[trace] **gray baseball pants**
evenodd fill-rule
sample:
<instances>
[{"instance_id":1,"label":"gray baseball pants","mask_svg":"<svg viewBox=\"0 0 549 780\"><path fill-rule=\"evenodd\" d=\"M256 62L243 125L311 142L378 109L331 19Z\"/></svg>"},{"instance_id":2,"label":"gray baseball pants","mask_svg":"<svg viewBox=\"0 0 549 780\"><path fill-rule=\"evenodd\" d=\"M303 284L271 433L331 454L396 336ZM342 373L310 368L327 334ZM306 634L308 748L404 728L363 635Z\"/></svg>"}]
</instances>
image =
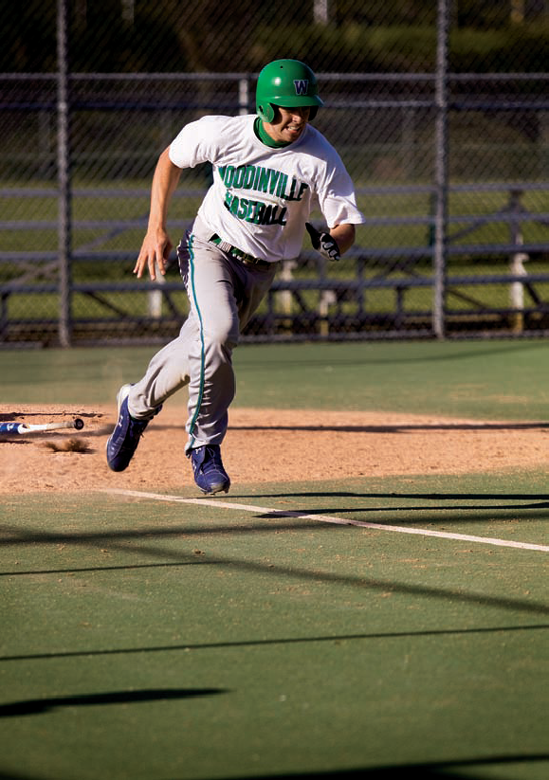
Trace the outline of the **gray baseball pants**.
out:
<instances>
[{"instance_id":1,"label":"gray baseball pants","mask_svg":"<svg viewBox=\"0 0 549 780\"><path fill-rule=\"evenodd\" d=\"M248 322L272 284L278 265L246 265L221 249L209 240L214 232L198 217L186 242L182 241L177 250L181 273L188 295L190 311L178 337L169 343L152 358L143 378L131 387L128 399L129 414L138 419L147 419L153 416L156 409L178 390L188 385L188 417L186 425L188 436L186 451L208 444L221 445L228 427L228 409L235 395L235 380L232 362L232 351L237 346L240 333Z\"/></svg>"}]
</instances>

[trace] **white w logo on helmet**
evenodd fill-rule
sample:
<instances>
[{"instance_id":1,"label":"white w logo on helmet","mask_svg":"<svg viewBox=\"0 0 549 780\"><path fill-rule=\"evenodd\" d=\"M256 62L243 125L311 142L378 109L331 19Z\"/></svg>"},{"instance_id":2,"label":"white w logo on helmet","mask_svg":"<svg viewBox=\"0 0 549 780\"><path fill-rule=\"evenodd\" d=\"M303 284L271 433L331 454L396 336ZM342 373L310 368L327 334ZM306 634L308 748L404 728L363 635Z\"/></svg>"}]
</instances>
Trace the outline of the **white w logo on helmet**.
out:
<instances>
[{"instance_id":1,"label":"white w logo on helmet","mask_svg":"<svg viewBox=\"0 0 549 780\"><path fill-rule=\"evenodd\" d=\"M301 96L307 95L309 84L309 79L294 79L294 84L296 95Z\"/></svg>"}]
</instances>

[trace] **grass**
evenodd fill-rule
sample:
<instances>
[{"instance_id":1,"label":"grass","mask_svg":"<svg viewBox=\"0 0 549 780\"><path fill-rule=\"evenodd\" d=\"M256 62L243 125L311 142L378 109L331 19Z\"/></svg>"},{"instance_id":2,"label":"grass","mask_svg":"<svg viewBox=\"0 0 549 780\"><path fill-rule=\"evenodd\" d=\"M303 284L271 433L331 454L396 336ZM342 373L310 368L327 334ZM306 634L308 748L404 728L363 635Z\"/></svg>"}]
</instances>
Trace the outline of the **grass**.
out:
<instances>
[{"instance_id":1,"label":"grass","mask_svg":"<svg viewBox=\"0 0 549 780\"><path fill-rule=\"evenodd\" d=\"M48 780L130 780L316 776L407 776L410 771L507 780L542 780L547 769L543 712L547 700L540 678L546 628L542 561L536 553L337 526L195 506L83 494L77 497L30 496L4 501L4 521L11 532L0 561L4 633L0 663L4 744L0 764L3 777ZM463 477L458 488L452 479L367 480L319 485L263 485L260 490L240 486L237 502L306 509L390 524L398 512L398 522L435 530L450 526L453 531L511 538L540 540L546 516L545 492L532 475L514 480L512 495L506 478Z\"/></svg>"},{"instance_id":2,"label":"grass","mask_svg":"<svg viewBox=\"0 0 549 780\"><path fill-rule=\"evenodd\" d=\"M236 405L242 407L371 410L445 414L472 419L546 420L549 406L549 344L545 339L519 341L434 343L430 342L382 343L348 343L317 345L242 345L234 353L237 382ZM34 351L0 351L0 370L3 403L68 403L76 397L81 404L95 400L112 404L121 383L138 381L156 349L152 347L121 347L105 349L95 348L53 349ZM184 392L173 399L176 403L187 404Z\"/></svg>"}]
</instances>

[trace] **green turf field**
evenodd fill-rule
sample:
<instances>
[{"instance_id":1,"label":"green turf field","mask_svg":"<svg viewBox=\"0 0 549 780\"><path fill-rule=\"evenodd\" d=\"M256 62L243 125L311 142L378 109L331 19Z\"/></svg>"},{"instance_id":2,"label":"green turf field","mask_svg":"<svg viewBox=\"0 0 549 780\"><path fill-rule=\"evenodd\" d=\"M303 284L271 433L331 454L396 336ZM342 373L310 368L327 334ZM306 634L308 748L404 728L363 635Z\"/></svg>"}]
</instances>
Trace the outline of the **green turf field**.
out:
<instances>
[{"instance_id":1,"label":"green turf field","mask_svg":"<svg viewBox=\"0 0 549 780\"><path fill-rule=\"evenodd\" d=\"M2 535L0 558L0 780L160 780L345 776L406 777L415 769L420 777L544 780L549 774L547 634L549 626L547 574L549 498L546 472L517 470L513 473L400 477L233 486L229 495L205 500L188 487L173 495L125 492L0 496ZM236 350L239 406L427 412L480 419L542 421L547 417L549 386L549 342L504 342L245 346ZM0 352L2 403L112 403L120 382L137 380L154 349Z\"/></svg>"}]
</instances>

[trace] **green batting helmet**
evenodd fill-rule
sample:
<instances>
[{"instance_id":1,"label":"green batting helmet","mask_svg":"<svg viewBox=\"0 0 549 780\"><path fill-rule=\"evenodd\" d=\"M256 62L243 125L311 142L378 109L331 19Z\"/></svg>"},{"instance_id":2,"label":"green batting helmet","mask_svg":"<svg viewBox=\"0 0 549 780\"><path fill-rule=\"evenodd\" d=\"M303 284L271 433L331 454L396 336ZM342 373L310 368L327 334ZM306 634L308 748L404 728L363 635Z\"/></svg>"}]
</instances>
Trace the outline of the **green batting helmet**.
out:
<instances>
[{"instance_id":1,"label":"green batting helmet","mask_svg":"<svg viewBox=\"0 0 549 780\"><path fill-rule=\"evenodd\" d=\"M309 67L300 61L288 59L280 59L272 62L265 66L259 74L256 92L256 110L262 120L271 123L275 116L275 106L280 106L285 108L304 107L311 107L309 118L313 120L319 107L324 105L318 94L318 86L315 74Z\"/></svg>"}]
</instances>

